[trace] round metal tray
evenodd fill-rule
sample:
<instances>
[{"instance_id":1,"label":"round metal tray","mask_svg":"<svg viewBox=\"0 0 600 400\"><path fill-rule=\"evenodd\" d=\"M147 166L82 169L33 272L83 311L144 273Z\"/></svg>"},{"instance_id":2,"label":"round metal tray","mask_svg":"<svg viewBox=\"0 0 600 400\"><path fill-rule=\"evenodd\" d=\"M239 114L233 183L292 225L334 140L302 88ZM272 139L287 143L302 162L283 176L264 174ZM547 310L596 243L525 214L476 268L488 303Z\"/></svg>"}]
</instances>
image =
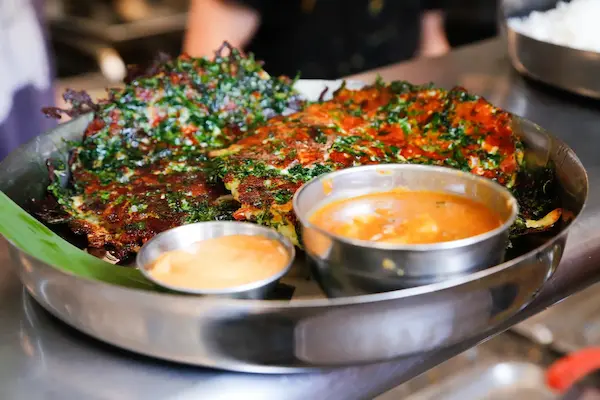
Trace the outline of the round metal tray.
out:
<instances>
[{"instance_id":1,"label":"round metal tray","mask_svg":"<svg viewBox=\"0 0 600 400\"><path fill-rule=\"evenodd\" d=\"M541 41L524 35L514 30L508 25L507 20L512 17L523 17L534 11L542 11L554 8L559 0L503 0L500 4L501 25L506 35L510 60L516 70L529 77L555 87L584 96L600 100L600 53L576 49Z\"/></svg>"},{"instance_id":2,"label":"round metal tray","mask_svg":"<svg viewBox=\"0 0 600 400\"><path fill-rule=\"evenodd\" d=\"M533 250L495 267L456 279L426 286L385 293L334 299L294 299L290 301L231 300L160 293L117 286L79 277L47 264L13 244L10 249L12 259L27 290L45 308L64 322L93 337L122 348L163 359L202 366L248 372L269 373L298 372L321 368L377 362L430 351L465 341L498 325L527 305L558 266L566 243L569 226L565 224L557 234ZM0 189L25 209L30 199L43 197L47 182L46 159L65 153L67 145L63 139L79 139L89 118L81 117L48 132L16 151L0 164ZM556 165L563 205L577 216L581 213L587 194L587 176L584 168L572 150L534 124L516 117L514 129L521 134L530 152L543 163L551 159ZM297 87L309 97L316 98L324 87L337 88L341 82L303 81ZM304 261L298 258L297 267L304 268Z\"/></svg>"}]
</instances>

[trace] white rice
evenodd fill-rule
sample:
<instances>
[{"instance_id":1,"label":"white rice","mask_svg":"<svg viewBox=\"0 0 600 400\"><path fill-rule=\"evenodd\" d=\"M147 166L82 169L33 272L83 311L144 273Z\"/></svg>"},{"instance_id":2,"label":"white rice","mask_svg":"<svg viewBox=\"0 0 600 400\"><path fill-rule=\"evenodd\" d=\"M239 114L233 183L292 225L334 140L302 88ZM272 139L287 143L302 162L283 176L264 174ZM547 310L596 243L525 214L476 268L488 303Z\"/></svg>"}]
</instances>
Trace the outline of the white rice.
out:
<instances>
[{"instance_id":1,"label":"white rice","mask_svg":"<svg viewBox=\"0 0 600 400\"><path fill-rule=\"evenodd\" d=\"M514 30L526 36L542 41L582 50L586 50L600 53L600 0L572 0L570 3L560 1L555 9L543 12L534 11L525 18L510 18L507 23Z\"/></svg>"}]
</instances>

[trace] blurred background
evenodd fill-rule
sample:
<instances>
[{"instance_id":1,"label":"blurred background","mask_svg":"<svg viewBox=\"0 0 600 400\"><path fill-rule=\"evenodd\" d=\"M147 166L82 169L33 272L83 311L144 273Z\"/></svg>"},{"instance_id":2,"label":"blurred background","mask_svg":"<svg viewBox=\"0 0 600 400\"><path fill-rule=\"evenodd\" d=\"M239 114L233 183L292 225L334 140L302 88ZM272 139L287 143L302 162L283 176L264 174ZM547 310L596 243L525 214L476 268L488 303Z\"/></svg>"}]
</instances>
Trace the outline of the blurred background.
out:
<instances>
[{"instance_id":1,"label":"blurred background","mask_svg":"<svg viewBox=\"0 0 600 400\"><path fill-rule=\"evenodd\" d=\"M187 19L188 0L46 0L45 11L49 27L51 44L55 59L56 71L59 78L66 78L99 71L109 80L118 80L122 77L124 64L147 63L160 50L173 54L180 52Z\"/></svg>"},{"instance_id":2,"label":"blurred background","mask_svg":"<svg viewBox=\"0 0 600 400\"><path fill-rule=\"evenodd\" d=\"M90 73L100 73L111 82L121 80L125 64L146 63L160 50L172 54L180 53L185 30L189 4L189 0L45 0L45 12L49 25L52 48L54 52L58 78L67 78ZM445 30L451 46L456 47L492 37L496 34L496 0L454 0L447 2L449 6L446 10Z\"/></svg>"}]
</instances>

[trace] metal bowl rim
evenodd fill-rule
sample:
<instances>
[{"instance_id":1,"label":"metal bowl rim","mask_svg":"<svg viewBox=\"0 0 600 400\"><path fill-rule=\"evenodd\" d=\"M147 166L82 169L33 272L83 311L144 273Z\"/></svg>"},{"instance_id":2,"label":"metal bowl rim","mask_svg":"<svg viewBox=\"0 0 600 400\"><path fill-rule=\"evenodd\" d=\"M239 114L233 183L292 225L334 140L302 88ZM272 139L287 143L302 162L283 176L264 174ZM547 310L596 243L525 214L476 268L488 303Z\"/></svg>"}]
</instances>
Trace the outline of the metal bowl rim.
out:
<instances>
[{"instance_id":1,"label":"metal bowl rim","mask_svg":"<svg viewBox=\"0 0 600 400\"><path fill-rule=\"evenodd\" d=\"M411 251L418 252L437 251L461 248L476 244L502 234L507 231L514 222L518 214L518 202L509 190L492 180L462 171L446 167L414 164L399 164L379 164L353 167L332 172L313 178L296 191L293 197L293 207L297 217L303 226L314 230L326 237L347 244L365 249L397 251ZM449 241L423 244L393 244L354 239L331 233L312 224L309 220L309 216L296 212L300 196L309 186L318 185L337 176L359 174L365 171L368 172L373 170L418 170L443 173L449 175L457 175L468 180L474 181L492 188L495 192L502 192L509 200L511 209L510 216L498 227L480 234L461 239ZM317 204L308 213L312 215L316 210ZM379 193L380 191L367 192L370 193Z\"/></svg>"},{"instance_id":2,"label":"metal bowl rim","mask_svg":"<svg viewBox=\"0 0 600 400\"><path fill-rule=\"evenodd\" d=\"M176 292L198 295L231 295L240 294L264 287L282 278L290 269L294 262L295 256L295 247L290 240L272 228L246 222L234 221L206 221L183 225L162 232L152 238L144 244L136 256L136 265L145 278L157 285ZM271 233L276 238L268 238L275 240L283 246L288 255L289 259L285 267L275 274L267 278L242 285L231 287L224 289L214 289L210 290L202 289L190 289L166 284L152 277L147 268L141 261L144 250L149 248L153 242L155 243L162 237L168 236L179 230L192 230L199 227L203 229L210 229L217 226L247 227L257 233L239 233L252 236L263 236L259 232ZM231 234L215 236L215 238L219 237L230 236Z\"/></svg>"}]
</instances>

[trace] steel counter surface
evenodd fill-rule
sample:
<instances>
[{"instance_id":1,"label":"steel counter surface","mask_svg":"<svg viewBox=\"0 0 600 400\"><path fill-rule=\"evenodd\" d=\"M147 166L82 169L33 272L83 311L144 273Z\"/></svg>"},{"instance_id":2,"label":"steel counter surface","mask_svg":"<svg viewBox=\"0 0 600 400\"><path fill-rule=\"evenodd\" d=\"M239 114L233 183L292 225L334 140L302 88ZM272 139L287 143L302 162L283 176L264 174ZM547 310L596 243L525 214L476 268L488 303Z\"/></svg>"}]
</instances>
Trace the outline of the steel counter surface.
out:
<instances>
[{"instance_id":1,"label":"steel counter surface","mask_svg":"<svg viewBox=\"0 0 600 400\"><path fill-rule=\"evenodd\" d=\"M600 261L600 156L600 104L561 93L526 81L511 68L502 40L492 40L460 49L442 58L409 62L361 75L359 79L372 80L377 71L386 79L403 79L416 83L431 81L449 87L458 84L485 97L493 103L536 122L567 142L576 152L589 172L590 190L588 204L583 216L572 230L562 266L535 301L503 326L469 342L423 356L382 364L341 369L318 373L290 375L254 375L222 372L167 363L135 355L97 342L69 328L49 315L27 295L9 265L6 244L0 243L0 380L0 399L183 399L352 399L372 398L473 346L479 342L515 324L600 279L600 268L596 268L596 260Z\"/></svg>"}]
</instances>

